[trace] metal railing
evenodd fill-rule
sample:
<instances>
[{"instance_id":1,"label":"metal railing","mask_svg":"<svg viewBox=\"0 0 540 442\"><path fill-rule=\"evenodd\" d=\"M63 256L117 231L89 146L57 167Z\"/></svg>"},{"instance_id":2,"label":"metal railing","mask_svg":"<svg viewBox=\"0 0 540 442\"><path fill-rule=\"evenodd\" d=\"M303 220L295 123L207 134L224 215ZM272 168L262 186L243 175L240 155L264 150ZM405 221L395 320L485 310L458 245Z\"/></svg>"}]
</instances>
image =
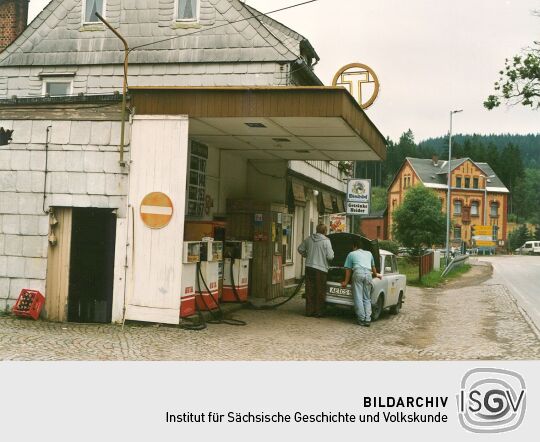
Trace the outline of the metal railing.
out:
<instances>
[{"instance_id":1,"label":"metal railing","mask_svg":"<svg viewBox=\"0 0 540 442\"><path fill-rule=\"evenodd\" d=\"M469 255L457 255L456 257L452 259L444 270L441 276L443 277L447 275L450 271L462 265L467 263L469 258Z\"/></svg>"}]
</instances>

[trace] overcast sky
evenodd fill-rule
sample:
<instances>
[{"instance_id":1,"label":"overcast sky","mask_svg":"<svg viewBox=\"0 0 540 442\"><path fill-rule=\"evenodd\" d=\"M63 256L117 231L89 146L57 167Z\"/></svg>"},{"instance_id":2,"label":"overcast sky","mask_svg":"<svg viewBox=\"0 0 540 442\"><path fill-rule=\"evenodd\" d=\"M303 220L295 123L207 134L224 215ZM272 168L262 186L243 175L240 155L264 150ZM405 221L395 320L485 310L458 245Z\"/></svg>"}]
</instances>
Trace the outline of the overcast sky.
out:
<instances>
[{"instance_id":1,"label":"overcast sky","mask_svg":"<svg viewBox=\"0 0 540 442\"><path fill-rule=\"evenodd\" d=\"M535 111L519 106L488 111L484 109L482 103L491 92L506 57L510 57L540 38L540 17L531 16L531 11L540 9L540 0L319 0L314 3L272 15L277 19L309 39L321 58L315 72L326 85L330 85L335 72L343 65L353 62L360 62L371 66L377 74L381 83L379 98L367 113L384 135L396 139L408 128L412 128L417 141L447 133L449 125L449 110L464 108L464 112L454 117L454 133L540 133L540 111ZM264 12L300 2L302 0L248 0L247 3ZM30 20L47 4L49 0L30 0Z\"/></svg>"}]
</instances>

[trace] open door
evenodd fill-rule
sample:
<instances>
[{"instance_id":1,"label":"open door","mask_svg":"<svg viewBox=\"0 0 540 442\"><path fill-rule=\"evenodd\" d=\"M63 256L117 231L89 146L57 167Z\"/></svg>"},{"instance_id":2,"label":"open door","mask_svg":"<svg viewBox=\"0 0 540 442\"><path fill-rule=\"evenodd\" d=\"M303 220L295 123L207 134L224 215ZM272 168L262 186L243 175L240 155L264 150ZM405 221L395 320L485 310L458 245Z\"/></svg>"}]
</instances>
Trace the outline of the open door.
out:
<instances>
[{"instance_id":1,"label":"open door","mask_svg":"<svg viewBox=\"0 0 540 442\"><path fill-rule=\"evenodd\" d=\"M83 208L72 208L71 256L70 261L68 306L68 321L73 322L96 323L111 323L112 309L116 223L116 217L111 209Z\"/></svg>"},{"instance_id":2,"label":"open door","mask_svg":"<svg viewBox=\"0 0 540 442\"><path fill-rule=\"evenodd\" d=\"M125 319L143 321L175 324L179 324L182 265L182 253L184 222L186 177L188 150L188 119L182 116L139 116L134 118L132 131L129 200L130 234L128 261L127 297ZM167 217L167 223L163 226L163 219ZM157 194L161 196L157 198L149 196Z\"/></svg>"},{"instance_id":3,"label":"open door","mask_svg":"<svg viewBox=\"0 0 540 442\"><path fill-rule=\"evenodd\" d=\"M54 207L50 217L53 223L51 231L56 241L49 242L48 251L47 270L45 300L45 307L44 312L47 320L63 322L67 320L67 310L69 287L70 259L71 253L72 208L66 208Z\"/></svg>"}]
</instances>

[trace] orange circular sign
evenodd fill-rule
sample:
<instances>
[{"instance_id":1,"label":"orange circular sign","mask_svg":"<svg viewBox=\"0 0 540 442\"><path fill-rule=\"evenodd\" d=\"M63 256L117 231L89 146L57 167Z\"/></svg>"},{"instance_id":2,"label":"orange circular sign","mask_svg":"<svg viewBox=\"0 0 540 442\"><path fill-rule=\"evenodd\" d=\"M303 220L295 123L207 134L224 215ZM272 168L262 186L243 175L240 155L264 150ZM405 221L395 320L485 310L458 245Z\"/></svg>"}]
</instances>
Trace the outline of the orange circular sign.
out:
<instances>
[{"instance_id":1,"label":"orange circular sign","mask_svg":"<svg viewBox=\"0 0 540 442\"><path fill-rule=\"evenodd\" d=\"M173 205L171 200L166 194L159 192L153 192L146 195L143 199L140 206L140 214L142 220L147 227L154 229L159 229L165 227L171 220L173 213Z\"/></svg>"}]
</instances>

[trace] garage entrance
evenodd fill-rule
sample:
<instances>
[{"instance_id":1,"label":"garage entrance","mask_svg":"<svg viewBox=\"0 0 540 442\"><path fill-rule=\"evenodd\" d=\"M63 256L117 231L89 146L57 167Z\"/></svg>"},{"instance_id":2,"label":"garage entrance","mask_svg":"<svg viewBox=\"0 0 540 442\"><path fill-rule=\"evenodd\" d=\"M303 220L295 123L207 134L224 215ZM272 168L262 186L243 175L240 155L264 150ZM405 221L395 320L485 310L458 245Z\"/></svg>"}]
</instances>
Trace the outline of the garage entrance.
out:
<instances>
[{"instance_id":1,"label":"garage entrance","mask_svg":"<svg viewBox=\"0 0 540 442\"><path fill-rule=\"evenodd\" d=\"M71 248L69 279L68 312L68 321L75 322L110 323L112 318L112 310L116 217L112 210L108 209L84 208L72 208L72 217Z\"/></svg>"}]
</instances>

